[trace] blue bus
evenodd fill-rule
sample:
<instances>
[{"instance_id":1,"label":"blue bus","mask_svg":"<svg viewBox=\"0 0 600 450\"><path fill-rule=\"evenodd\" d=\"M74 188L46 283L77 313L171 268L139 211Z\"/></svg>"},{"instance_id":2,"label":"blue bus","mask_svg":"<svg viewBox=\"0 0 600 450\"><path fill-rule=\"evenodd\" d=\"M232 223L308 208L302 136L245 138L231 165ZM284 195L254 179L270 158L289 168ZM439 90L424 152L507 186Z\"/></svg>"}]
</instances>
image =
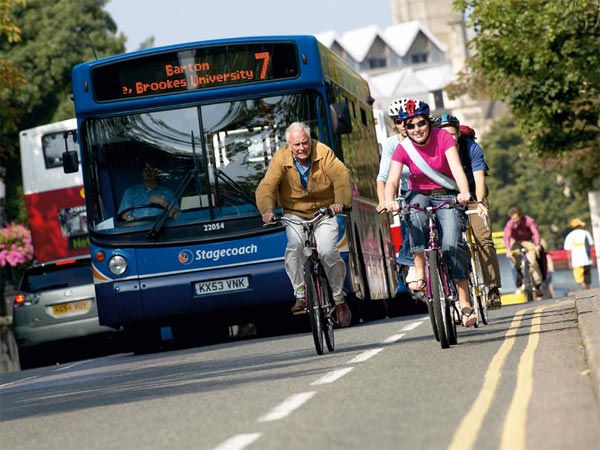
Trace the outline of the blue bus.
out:
<instances>
[{"instance_id":1,"label":"blue bus","mask_svg":"<svg viewBox=\"0 0 600 450\"><path fill-rule=\"evenodd\" d=\"M253 323L266 327L285 321L295 298L284 270L285 232L279 227L263 227L253 194L275 151L285 144L284 131L291 122L302 121L310 125L313 137L331 147L351 171L355 194L352 213L340 222L339 248L349 268L345 289L364 312L396 294L397 273L388 216L376 214L376 179L379 157L368 83L313 36L274 36L238 38L189 43L134 52L77 65L73 69L73 90L99 318L101 324L131 330L145 350L156 345L162 328L170 327L174 335L206 330L213 324ZM172 193L168 205L138 205L146 214L133 220L124 220L122 200L127 188L141 184L140 169L149 162L155 167L161 186ZM65 155L65 171L76 155Z\"/></svg>"}]
</instances>

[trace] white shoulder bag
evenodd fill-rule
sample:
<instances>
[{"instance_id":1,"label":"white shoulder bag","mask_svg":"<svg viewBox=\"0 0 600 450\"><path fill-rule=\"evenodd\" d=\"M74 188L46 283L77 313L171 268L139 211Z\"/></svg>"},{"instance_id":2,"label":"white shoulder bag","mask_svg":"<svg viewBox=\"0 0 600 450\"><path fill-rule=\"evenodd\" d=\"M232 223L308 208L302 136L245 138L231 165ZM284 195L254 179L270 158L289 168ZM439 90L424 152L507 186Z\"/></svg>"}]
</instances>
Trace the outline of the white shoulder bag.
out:
<instances>
[{"instance_id":1,"label":"white shoulder bag","mask_svg":"<svg viewBox=\"0 0 600 450\"><path fill-rule=\"evenodd\" d=\"M422 157L415 148L412 142L409 138L404 138L400 143L414 164L426 175L434 182L448 189L458 191L458 187L455 181L447 176L433 169Z\"/></svg>"}]
</instances>

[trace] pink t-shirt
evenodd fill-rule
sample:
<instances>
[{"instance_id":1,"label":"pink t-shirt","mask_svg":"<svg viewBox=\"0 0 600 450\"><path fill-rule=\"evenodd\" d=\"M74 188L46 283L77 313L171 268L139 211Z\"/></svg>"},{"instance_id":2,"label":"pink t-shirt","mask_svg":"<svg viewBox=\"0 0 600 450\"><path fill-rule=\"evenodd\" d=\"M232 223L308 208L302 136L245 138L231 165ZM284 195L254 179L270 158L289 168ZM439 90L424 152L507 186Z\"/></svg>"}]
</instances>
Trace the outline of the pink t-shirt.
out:
<instances>
[{"instance_id":1,"label":"pink t-shirt","mask_svg":"<svg viewBox=\"0 0 600 450\"><path fill-rule=\"evenodd\" d=\"M435 170L453 179L454 178L445 155L446 151L457 144L452 135L446 130L433 127L430 131L430 136L427 142L424 146L414 145L425 161ZM397 161L409 167L410 171L410 175L408 183L409 189L418 191L442 188L440 185L435 183L426 176L412 161L400 143L393 153L392 160Z\"/></svg>"}]
</instances>

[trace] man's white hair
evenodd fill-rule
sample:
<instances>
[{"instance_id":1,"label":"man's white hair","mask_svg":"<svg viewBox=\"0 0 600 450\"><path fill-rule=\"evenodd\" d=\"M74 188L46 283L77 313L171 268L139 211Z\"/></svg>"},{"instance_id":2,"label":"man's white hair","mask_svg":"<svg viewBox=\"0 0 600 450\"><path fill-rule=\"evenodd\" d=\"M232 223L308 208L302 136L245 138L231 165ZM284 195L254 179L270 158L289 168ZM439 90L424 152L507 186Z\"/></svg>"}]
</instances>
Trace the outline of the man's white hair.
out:
<instances>
[{"instance_id":1,"label":"man's white hair","mask_svg":"<svg viewBox=\"0 0 600 450\"><path fill-rule=\"evenodd\" d=\"M289 125L285 132L285 137L287 142L289 142L289 138L292 131L298 131L302 130L303 131L307 134L309 141L311 140L310 127L303 122L293 122L293 123Z\"/></svg>"}]
</instances>

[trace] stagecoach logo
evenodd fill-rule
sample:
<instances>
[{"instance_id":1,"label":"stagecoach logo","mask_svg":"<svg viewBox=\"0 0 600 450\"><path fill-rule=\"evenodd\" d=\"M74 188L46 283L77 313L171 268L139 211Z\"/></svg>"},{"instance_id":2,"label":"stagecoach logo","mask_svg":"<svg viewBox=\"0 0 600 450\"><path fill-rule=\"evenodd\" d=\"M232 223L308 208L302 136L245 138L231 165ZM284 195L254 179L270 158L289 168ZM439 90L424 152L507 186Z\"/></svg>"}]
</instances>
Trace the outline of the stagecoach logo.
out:
<instances>
[{"instance_id":1,"label":"stagecoach logo","mask_svg":"<svg viewBox=\"0 0 600 450\"><path fill-rule=\"evenodd\" d=\"M193 259L194 259L193 254L191 251L186 249L181 251L178 256L178 259L181 264L187 265L191 263L192 263Z\"/></svg>"}]
</instances>

